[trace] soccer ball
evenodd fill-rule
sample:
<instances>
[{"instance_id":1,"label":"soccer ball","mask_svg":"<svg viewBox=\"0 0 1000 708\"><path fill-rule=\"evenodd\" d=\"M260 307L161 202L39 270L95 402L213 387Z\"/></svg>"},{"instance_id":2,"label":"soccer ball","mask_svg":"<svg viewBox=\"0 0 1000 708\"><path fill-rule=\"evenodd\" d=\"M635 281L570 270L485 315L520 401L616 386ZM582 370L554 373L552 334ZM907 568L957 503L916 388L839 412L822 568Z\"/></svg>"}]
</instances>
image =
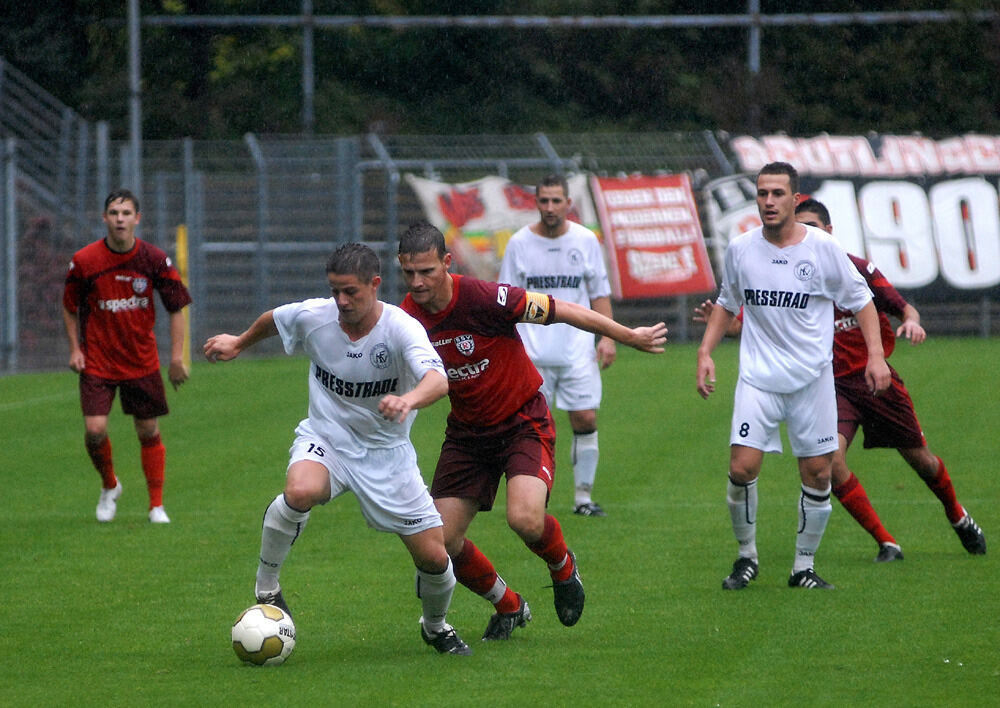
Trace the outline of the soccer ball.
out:
<instances>
[{"instance_id":1,"label":"soccer ball","mask_svg":"<svg viewBox=\"0 0 1000 708\"><path fill-rule=\"evenodd\" d=\"M296 642L296 632L292 617L274 605L258 604L245 610L237 619L232 628L232 645L237 656L244 662L260 666L278 665L284 662L293 650Z\"/></svg>"}]
</instances>

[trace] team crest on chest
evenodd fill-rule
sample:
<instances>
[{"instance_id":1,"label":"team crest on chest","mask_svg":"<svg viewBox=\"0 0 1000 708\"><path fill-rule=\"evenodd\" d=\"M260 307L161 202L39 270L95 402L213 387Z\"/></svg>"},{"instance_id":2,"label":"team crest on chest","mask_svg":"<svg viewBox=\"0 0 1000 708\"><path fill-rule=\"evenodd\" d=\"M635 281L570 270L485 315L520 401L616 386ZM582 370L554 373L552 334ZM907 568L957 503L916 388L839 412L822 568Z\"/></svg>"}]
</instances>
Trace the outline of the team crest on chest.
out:
<instances>
[{"instance_id":1,"label":"team crest on chest","mask_svg":"<svg viewBox=\"0 0 1000 708\"><path fill-rule=\"evenodd\" d=\"M795 277L801 281L806 281L811 280L815 273L816 268L814 264L806 260L804 260L797 263L794 268Z\"/></svg>"},{"instance_id":2,"label":"team crest on chest","mask_svg":"<svg viewBox=\"0 0 1000 708\"><path fill-rule=\"evenodd\" d=\"M137 294L143 294L148 288L149 283L147 279L143 277L136 277L132 279L132 285L133 291Z\"/></svg>"},{"instance_id":3,"label":"team crest on chest","mask_svg":"<svg viewBox=\"0 0 1000 708\"><path fill-rule=\"evenodd\" d=\"M568 263L572 266L579 266L583 261L583 256L582 252L578 249L573 248L569 251L567 255L567 259Z\"/></svg>"},{"instance_id":4,"label":"team crest on chest","mask_svg":"<svg viewBox=\"0 0 1000 708\"><path fill-rule=\"evenodd\" d=\"M454 337L454 341L455 345L459 352L465 356L471 356L475 349L475 345L473 337L471 334L465 334Z\"/></svg>"},{"instance_id":5,"label":"team crest on chest","mask_svg":"<svg viewBox=\"0 0 1000 708\"><path fill-rule=\"evenodd\" d=\"M391 363L391 355L387 346L383 343L377 343L372 349L369 354L371 365L378 369L385 369L389 367Z\"/></svg>"}]
</instances>

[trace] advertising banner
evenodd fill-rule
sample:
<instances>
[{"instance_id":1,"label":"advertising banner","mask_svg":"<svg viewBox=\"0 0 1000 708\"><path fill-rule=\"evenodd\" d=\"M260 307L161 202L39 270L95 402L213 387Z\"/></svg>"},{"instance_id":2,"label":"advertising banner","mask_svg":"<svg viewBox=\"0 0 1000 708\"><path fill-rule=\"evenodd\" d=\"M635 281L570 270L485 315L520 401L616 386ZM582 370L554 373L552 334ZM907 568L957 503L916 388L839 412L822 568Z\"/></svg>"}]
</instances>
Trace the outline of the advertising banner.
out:
<instances>
[{"instance_id":1,"label":"advertising banner","mask_svg":"<svg viewBox=\"0 0 1000 708\"><path fill-rule=\"evenodd\" d=\"M640 176L620 179L592 177L591 184L605 237L614 297L619 299L646 298L709 292L715 290L715 280L704 242L690 180L686 175Z\"/></svg>"},{"instance_id":2,"label":"advertising banner","mask_svg":"<svg viewBox=\"0 0 1000 708\"><path fill-rule=\"evenodd\" d=\"M539 220L534 186L518 185L503 177L491 176L465 183L449 184L406 174L405 178L418 197L428 221L441 230L460 270L487 280L495 280L506 243L517 229ZM600 229L585 174L567 176L572 206L568 219L578 222L600 234Z\"/></svg>"},{"instance_id":3,"label":"advertising banner","mask_svg":"<svg viewBox=\"0 0 1000 708\"><path fill-rule=\"evenodd\" d=\"M774 161L790 162L800 173L800 192L824 203L830 211L834 235L847 251L871 260L899 290L918 291L923 300L970 299L1000 296L1000 138L969 135L943 140L911 136L849 137L827 136L805 139L782 136L735 138L730 144L746 174L723 178L707 184L703 192L712 244L719 258L732 236L760 224L756 206L754 177L762 165Z\"/></svg>"}]
</instances>

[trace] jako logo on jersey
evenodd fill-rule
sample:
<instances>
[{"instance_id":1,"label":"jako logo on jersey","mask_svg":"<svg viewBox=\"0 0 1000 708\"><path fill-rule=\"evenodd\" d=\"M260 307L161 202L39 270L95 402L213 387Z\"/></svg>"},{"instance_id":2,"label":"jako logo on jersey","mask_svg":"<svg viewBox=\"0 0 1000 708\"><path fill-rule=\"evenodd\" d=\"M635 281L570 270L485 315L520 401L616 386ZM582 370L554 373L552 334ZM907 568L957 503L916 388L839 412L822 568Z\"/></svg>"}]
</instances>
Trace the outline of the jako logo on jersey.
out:
<instances>
[{"instance_id":1,"label":"jako logo on jersey","mask_svg":"<svg viewBox=\"0 0 1000 708\"><path fill-rule=\"evenodd\" d=\"M98 300L98 309L109 311L114 313L144 309L149 308L150 300L148 297L139 297L135 295L128 298L124 298L105 300Z\"/></svg>"},{"instance_id":2,"label":"jako logo on jersey","mask_svg":"<svg viewBox=\"0 0 1000 708\"><path fill-rule=\"evenodd\" d=\"M787 259L781 258L775 258L771 260L771 264L783 265L787 265L788 263Z\"/></svg>"},{"instance_id":3,"label":"jako logo on jersey","mask_svg":"<svg viewBox=\"0 0 1000 708\"><path fill-rule=\"evenodd\" d=\"M801 261L795 265L794 270L795 277L802 281L807 281L812 279L815 273L816 268L814 264L808 261Z\"/></svg>"},{"instance_id":4,"label":"jako logo on jersey","mask_svg":"<svg viewBox=\"0 0 1000 708\"><path fill-rule=\"evenodd\" d=\"M350 351L345 354L349 358L355 359L359 359L363 358L363 353L359 352L350 352Z\"/></svg>"},{"instance_id":5,"label":"jako logo on jersey","mask_svg":"<svg viewBox=\"0 0 1000 708\"><path fill-rule=\"evenodd\" d=\"M808 293L794 293L789 291L744 289L744 300L747 305L760 306L783 307L797 309L805 309L810 297Z\"/></svg>"},{"instance_id":6,"label":"jako logo on jersey","mask_svg":"<svg viewBox=\"0 0 1000 708\"><path fill-rule=\"evenodd\" d=\"M467 380L476 378L481 374L486 371L490 363L489 359L483 359L481 361L447 369L448 378L452 380Z\"/></svg>"},{"instance_id":7,"label":"jako logo on jersey","mask_svg":"<svg viewBox=\"0 0 1000 708\"><path fill-rule=\"evenodd\" d=\"M352 382L341 379L334 374L326 371L315 364L314 378L325 388L338 395L353 398L366 398L385 395L396 391L398 386L398 378L390 378L377 381Z\"/></svg>"},{"instance_id":8,"label":"jako logo on jersey","mask_svg":"<svg viewBox=\"0 0 1000 708\"><path fill-rule=\"evenodd\" d=\"M506 306L507 299L508 293L508 287L503 285L498 287L497 298L497 302L502 306Z\"/></svg>"},{"instance_id":9,"label":"jako logo on jersey","mask_svg":"<svg viewBox=\"0 0 1000 708\"><path fill-rule=\"evenodd\" d=\"M465 356L471 356L475 349L475 344L473 336L470 334L464 334L456 337L453 340L458 351Z\"/></svg>"},{"instance_id":10,"label":"jako logo on jersey","mask_svg":"<svg viewBox=\"0 0 1000 708\"><path fill-rule=\"evenodd\" d=\"M138 294L143 294L148 288L149 283L147 279L142 277L138 277L133 279L132 284L133 291Z\"/></svg>"}]
</instances>

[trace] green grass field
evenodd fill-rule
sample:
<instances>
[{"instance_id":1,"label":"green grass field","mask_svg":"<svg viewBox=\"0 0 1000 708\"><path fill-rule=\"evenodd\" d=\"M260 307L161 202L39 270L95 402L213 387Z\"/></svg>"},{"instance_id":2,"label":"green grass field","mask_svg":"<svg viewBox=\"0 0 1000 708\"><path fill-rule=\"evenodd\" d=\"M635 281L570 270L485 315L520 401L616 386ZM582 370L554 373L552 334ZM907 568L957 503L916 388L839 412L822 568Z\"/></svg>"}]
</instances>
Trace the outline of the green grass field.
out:
<instances>
[{"instance_id":1,"label":"green grass field","mask_svg":"<svg viewBox=\"0 0 1000 708\"><path fill-rule=\"evenodd\" d=\"M398 539L366 528L351 496L315 510L281 577L299 631L296 651L282 667L261 669L241 665L230 648L229 627L239 612L251 603L261 514L281 486L292 429L305 412L306 363L298 358L247 360L213 366L197 362L188 385L170 397L173 412L161 422L167 453L166 507L174 523L155 527L146 520L147 498L131 421L115 409L111 434L124 493L115 522L101 525L93 517L100 483L84 452L75 376L69 372L0 378L3 492L0 520L5 660L0 671L0 706L396 706L663 705L973 706L994 704L1000 691L1000 600L994 554L1000 553L1000 502L993 464L1000 456L1000 402L994 390L1000 340L931 340L917 348L902 344L892 359L911 389L929 444L949 466L960 499L980 523L991 545L987 557L968 557L947 522L939 503L893 451L863 451L859 439L848 457L886 524L904 548L906 561L876 566L876 544L837 504L816 562L822 576L838 586L832 593L786 588L793 552L798 485L793 457L768 456L760 484L759 542L762 575L746 591L727 593L719 587L736 554L724 498L736 346L728 341L716 352L720 391L706 403L694 390L695 345L673 345L659 358L625 350L605 376L605 402L600 415L601 463L595 496L610 513L603 519L573 517L568 435L560 435L557 483L551 506L578 557L589 600L581 622L570 630L557 623L544 567L505 526L502 510L480 515L469 533L533 608L534 621L507 643L479 643L492 607L458 586L449 619L475 650L471 658L439 656L419 640L412 563ZM441 402L419 416L413 434L426 476L433 470L447 406ZM569 429L564 414L558 414L560 434Z\"/></svg>"}]
</instances>

